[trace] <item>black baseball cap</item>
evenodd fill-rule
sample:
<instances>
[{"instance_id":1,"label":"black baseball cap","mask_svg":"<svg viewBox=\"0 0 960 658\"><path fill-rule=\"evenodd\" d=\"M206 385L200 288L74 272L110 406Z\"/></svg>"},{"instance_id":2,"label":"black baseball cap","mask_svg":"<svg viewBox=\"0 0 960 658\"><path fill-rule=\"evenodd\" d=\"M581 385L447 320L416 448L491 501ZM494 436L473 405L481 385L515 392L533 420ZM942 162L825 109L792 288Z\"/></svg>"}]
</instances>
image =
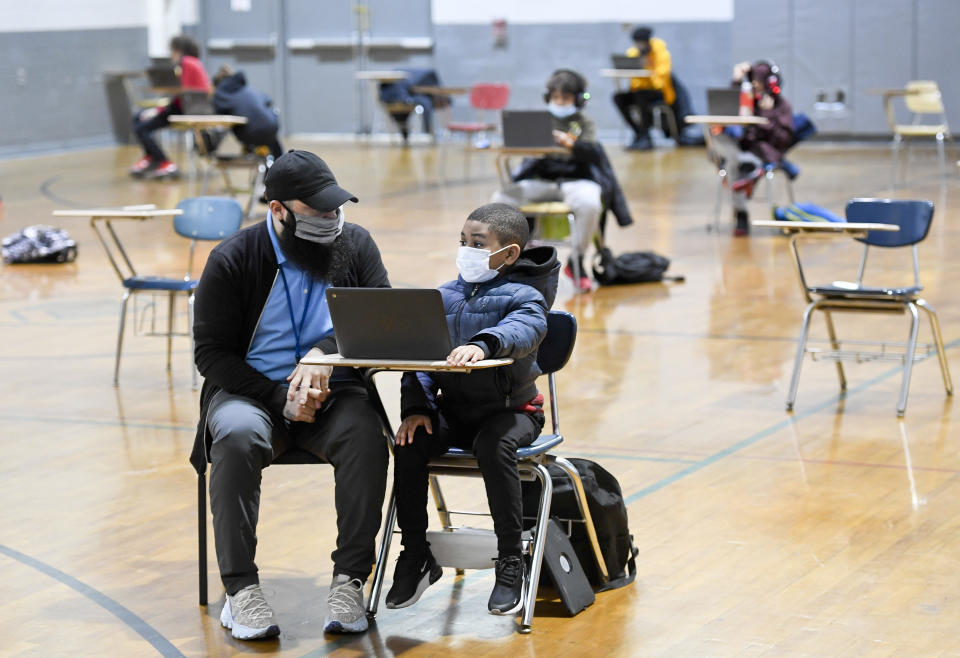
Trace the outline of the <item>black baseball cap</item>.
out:
<instances>
[{"instance_id":1,"label":"black baseball cap","mask_svg":"<svg viewBox=\"0 0 960 658\"><path fill-rule=\"evenodd\" d=\"M327 212L337 209L347 201L359 202L357 197L340 187L328 165L315 154L302 150L291 150L276 159L265 176L265 195L268 200L290 201L298 200L318 211Z\"/></svg>"}]
</instances>

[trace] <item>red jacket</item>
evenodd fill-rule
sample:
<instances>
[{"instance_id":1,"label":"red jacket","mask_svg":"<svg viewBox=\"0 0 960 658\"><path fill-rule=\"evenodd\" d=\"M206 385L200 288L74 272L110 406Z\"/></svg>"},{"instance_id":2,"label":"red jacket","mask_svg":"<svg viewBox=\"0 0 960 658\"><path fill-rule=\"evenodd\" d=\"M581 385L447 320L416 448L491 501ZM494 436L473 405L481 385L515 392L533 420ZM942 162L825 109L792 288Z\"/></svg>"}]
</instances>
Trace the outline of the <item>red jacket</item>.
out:
<instances>
[{"instance_id":1,"label":"red jacket","mask_svg":"<svg viewBox=\"0 0 960 658\"><path fill-rule=\"evenodd\" d=\"M195 57L187 55L183 55L179 62L181 87L185 89L209 92L211 87L209 78L200 60Z\"/></svg>"}]
</instances>

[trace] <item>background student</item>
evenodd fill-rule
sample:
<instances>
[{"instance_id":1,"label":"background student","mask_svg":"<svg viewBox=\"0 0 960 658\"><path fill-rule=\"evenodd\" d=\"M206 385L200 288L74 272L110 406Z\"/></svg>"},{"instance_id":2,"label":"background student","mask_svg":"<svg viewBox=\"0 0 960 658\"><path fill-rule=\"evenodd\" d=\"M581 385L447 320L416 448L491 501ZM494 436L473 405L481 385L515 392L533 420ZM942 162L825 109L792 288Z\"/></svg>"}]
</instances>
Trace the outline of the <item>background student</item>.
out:
<instances>
[{"instance_id":1,"label":"background student","mask_svg":"<svg viewBox=\"0 0 960 658\"><path fill-rule=\"evenodd\" d=\"M649 129L652 123L652 106L662 103L673 106L676 96L671 77L672 71L671 57L664 40L652 36L653 30L648 27L637 27L632 34L634 45L627 49L626 55L630 57L639 57L643 59L643 68L649 71L649 76L631 78L629 90L614 94L614 102L624 119L634 132L634 141L627 147L634 150L647 150L653 148L649 135ZM635 109L639 115L639 120L632 114Z\"/></svg>"},{"instance_id":2,"label":"background student","mask_svg":"<svg viewBox=\"0 0 960 658\"><path fill-rule=\"evenodd\" d=\"M176 96L168 105L158 108L148 108L137 113L134 118L134 131L143 148L144 154L129 170L130 175L137 177L173 177L179 175L179 170L176 164L169 160L164 152L153 137L153 132L169 125L169 116L182 113L182 101ZM208 76L199 58L199 46L190 36L181 35L172 38L170 42L171 58L178 70L182 90L210 92L210 84Z\"/></svg>"},{"instance_id":3,"label":"background student","mask_svg":"<svg viewBox=\"0 0 960 658\"><path fill-rule=\"evenodd\" d=\"M235 71L227 65L222 65L214 77L213 109L217 113L245 117L248 123L231 128L236 136L246 150L253 150L261 146L267 146L275 159L284 153L278 138L279 124L279 116L269 96L249 85L242 71Z\"/></svg>"}]
</instances>

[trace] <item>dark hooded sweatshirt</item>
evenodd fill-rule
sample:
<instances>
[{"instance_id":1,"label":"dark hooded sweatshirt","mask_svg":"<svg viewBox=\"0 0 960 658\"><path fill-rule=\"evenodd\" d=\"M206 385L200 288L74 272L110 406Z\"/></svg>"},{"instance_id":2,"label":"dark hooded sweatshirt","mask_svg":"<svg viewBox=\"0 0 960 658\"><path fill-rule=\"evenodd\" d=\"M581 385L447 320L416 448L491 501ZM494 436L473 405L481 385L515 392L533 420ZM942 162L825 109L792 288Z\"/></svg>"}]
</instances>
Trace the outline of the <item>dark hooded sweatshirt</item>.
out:
<instances>
[{"instance_id":1,"label":"dark hooded sweatshirt","mask_svg":"<svg viewBox=\"0 0 960 658\"><path fill-rule=\"evenodd\" d=\"M538 394L535 380L542 374L536 362L538 347L547 333L546 315L556 296L560 266L554 247L541 246L525 250L509 270L485 283L469 283L460 278L440 286L452 345L476 344L483 349L486 358L514 358L510 366L477 370L470 373L405 373L401 386L401 414L403 418L416 414L434 415L439 410L464 422L475 422L496 411L521 408Z\"/></svg>"},{"instance_id":2,"label":"dark hooded sweatshirt","mask_svg":"<svg viewBox=\"0 0 960 658\"><path fill-rule=\"evenodd\" d=\"M238 71L222 80L217 86L213 98L213 105L216 113L246 117L247 121L246 125L236 126L233 130L238 140L247 145L254 146L269 144L276 138L279 127L278 115L273 108L271 99L265 94L247 85L243 71Z\"/></svg>"}]
</instances>

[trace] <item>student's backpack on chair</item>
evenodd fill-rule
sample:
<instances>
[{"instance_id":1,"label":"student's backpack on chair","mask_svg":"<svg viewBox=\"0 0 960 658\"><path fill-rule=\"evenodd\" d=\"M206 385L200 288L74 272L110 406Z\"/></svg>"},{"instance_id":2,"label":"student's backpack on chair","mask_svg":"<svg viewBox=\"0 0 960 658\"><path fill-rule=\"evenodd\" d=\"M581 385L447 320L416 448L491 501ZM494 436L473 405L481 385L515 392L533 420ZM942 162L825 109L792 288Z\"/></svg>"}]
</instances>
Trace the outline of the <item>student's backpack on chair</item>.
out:
<instances>
[{"instance_id":1,"label":"student's backpack on chair","mask_svg":"<svg viewBox=\"0 0 960 658\"><path fill-rule=\"evenodd\" d=\"M633 582L636 575L635 558L638 552L633 543L633 538L629 531L626 509L619 484L615 477L598 464L587 459L569 458L580 476L609 578L606 584L602 582L600 574L570 479L558 466L551 464L549 468L553 484L551 515L570 536L570 541L588 581L600 592L625 586ZM532 527L538 507L540 488L535 482L522 482L525 527Z\"/></svg>"}]
</instances>

